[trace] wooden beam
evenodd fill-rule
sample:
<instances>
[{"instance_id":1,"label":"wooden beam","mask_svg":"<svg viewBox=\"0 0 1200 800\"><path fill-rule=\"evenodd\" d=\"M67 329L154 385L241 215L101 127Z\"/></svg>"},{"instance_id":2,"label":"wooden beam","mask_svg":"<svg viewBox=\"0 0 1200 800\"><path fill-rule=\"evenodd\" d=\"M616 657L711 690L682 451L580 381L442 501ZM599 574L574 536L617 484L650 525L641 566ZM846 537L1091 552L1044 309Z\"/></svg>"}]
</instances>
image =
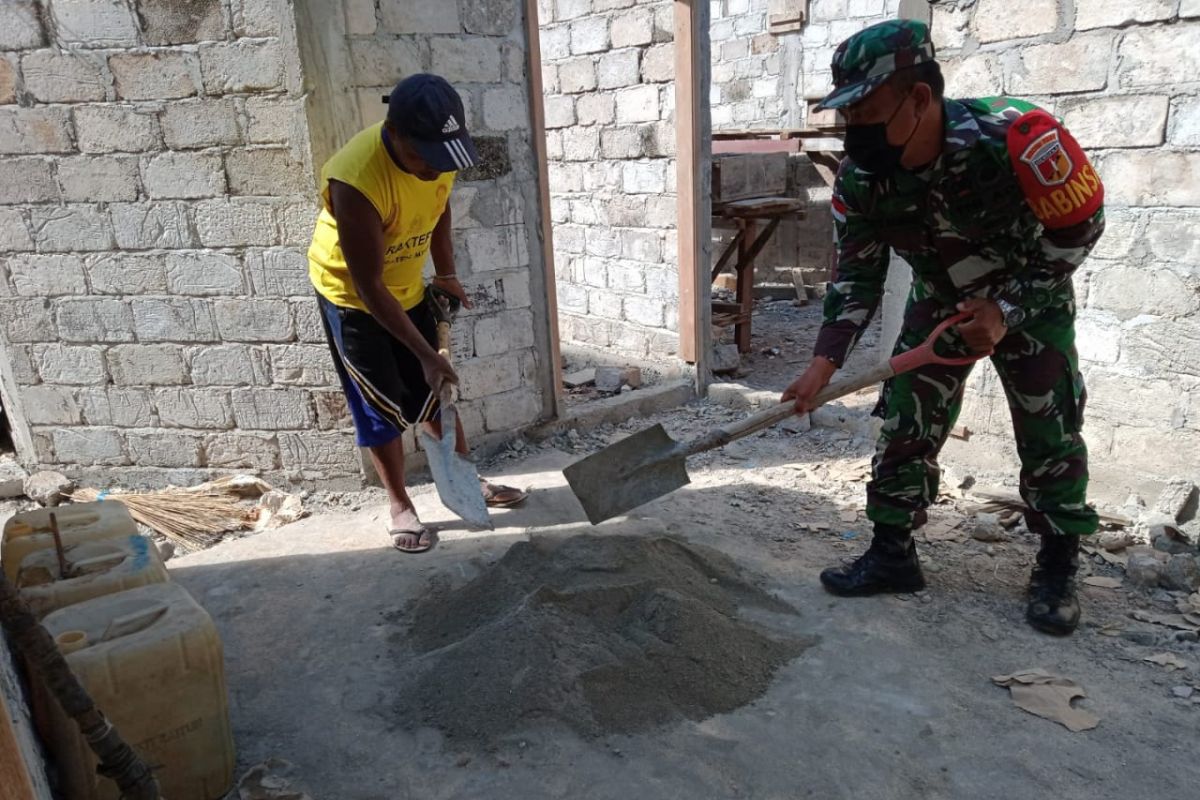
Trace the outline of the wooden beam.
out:
<instances>
[{"instance_id":1,"label":"wooden beam","mask_svg":"<svg viewBox=\"0 0 1200 800\"><path fill-rule=\"evenodd\" d=\"M544 103L538 8L538 0L524 0L527 41L527 63L531 130L530 135L536 157L539 194L539 214L538 227L541 239L544 274L543 280L548 325L549 347L552 386L549 395L553 417L561 417L564 408L561 352L553 243L544 112Z\"/></svg>"},{"instance_id":2,"label":"wooden beam","mask_svg":"<svg viewBox=\"0 0 1200 800\"><path fill-rule=\"evenodd\" d=\"M707 0L674 0L675 108L676 124L679 299L679 333L681 358L690 363L698 363L701 343L705 340L701 331L703 316L700 305L704 295L699 276L708 277L708 271L699 263L706 251L699 237L706 232L699 213L702 208L707 219L707 198L703 197L701 128L699 98L701 66L699 62L700 10L696 4Z\"/></svg>"}]
</instances>

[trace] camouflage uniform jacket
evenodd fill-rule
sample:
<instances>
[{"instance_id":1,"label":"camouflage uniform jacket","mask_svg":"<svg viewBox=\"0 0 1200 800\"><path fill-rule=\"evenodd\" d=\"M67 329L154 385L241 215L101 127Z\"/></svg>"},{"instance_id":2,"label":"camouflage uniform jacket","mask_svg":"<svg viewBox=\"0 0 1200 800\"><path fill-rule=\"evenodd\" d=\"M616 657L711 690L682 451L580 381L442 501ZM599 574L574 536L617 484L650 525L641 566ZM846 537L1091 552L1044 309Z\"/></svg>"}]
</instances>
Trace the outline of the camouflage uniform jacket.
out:
<instances>
[{"instance_id":1,"label":"camouflage uniform jacket","mask_svg":"<svg viewBox=\"0 0 1200 800\"><path fill-rule=\"evenodd\" d=\"M1009 98L944 100L945 140L942 155L921 173L902 170L880 179L843 158L834 188L833 204L837 241L837 255L832 284L825 301L824 322L813 351L840 366L869 323L882 294L891 248L912 267L915 279L951 310L957 302L972 297L1003 299L1025 310L1027 321L1046 308L1071 296L1071 277L1104 231L1103 205L1081 223L1052 230L1055 204L1044 199L1037 215L1018 179L1006 138L1010 126L1035 105ZM1079 208L1088 198L1085 194L1102 189L1092 165L1085 164L1081 175L1053 195L1063 213Z\"/></svg>"}]
</instances>

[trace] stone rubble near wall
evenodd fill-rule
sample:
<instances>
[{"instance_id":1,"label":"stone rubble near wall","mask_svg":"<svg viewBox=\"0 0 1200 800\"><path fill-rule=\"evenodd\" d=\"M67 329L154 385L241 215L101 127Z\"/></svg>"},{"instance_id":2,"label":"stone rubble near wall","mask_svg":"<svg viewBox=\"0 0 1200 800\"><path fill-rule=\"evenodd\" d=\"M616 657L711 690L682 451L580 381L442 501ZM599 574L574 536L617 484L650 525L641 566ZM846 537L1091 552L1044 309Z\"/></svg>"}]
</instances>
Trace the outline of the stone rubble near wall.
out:
<instances>
[{"instance_id":1,"label":"stone rubble near wall","mask_svg":"<svg viewBox=\"0 0 1200 800\"><path fill-rule=\"evenodd\" d=\"M191 482L210 469L254 469L292 480L361 475L361 467L308 280L305 254L318 208L291 3L279 0L195 0L181 16L174 0L101 3L78 0L11 0L0 7L0 309L13 387L33 439L29 462L76 471L99 466L134 483ZM529 241L538 206L528 122L523 22L513 1L346 0L354 83L363 125L382 118L380 98L401 76L419 70L441 69L463 92L470 124L496 175L463 175L453 198L459 271L479 302L455 324L455 352L467 392L461 411L470 433L499 432L529 424L542 414ZM490 377L497 362L507 370L499 383Z\"/></svg>"}]
</instances>

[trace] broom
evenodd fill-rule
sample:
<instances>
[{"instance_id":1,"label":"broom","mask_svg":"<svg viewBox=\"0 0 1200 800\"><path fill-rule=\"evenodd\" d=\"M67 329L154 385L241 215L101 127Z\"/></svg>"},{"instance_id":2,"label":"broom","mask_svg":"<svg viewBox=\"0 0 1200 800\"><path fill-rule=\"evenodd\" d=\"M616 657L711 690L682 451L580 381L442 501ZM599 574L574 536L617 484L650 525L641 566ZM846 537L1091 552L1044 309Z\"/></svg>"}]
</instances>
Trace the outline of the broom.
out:
<instances>
[{"instance_id":1,"label":"broom","mask_svg":"<svg viewBox=\"0 0 1200 800\"><path fill-rule=\"evenodd\" d=\"M216 543L227 531L246 529L252 525L251 510L243 506L237 497L227 493L174 489L141 493L110 493L88 488L79 488L71 496L76 502L88 502L104 499L122 503L135 520L169 539L190 549L202 549Z\"/></svg>"}]
</instances>

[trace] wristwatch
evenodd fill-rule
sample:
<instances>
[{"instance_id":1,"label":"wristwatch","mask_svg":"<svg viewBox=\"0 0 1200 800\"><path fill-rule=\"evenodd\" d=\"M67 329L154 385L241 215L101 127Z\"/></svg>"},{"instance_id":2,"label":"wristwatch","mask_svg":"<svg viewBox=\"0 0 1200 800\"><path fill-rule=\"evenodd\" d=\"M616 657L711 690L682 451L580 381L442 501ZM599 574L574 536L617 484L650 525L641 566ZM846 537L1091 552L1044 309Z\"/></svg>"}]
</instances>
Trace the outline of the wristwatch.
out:
<instances>
[{"instance_id":1,"label":"wristwatch","mask_svg":"<svg viewBox=\"0 0 1200 800\"><path fill-rule=\"evenodd\" d=\"M1025 320L1026 316L1025 311L1019 307L1003 299L997 298L995 301L1001 312L1004 323L1009 329L1019 325Z\"/></svg>"}]
</instances>

